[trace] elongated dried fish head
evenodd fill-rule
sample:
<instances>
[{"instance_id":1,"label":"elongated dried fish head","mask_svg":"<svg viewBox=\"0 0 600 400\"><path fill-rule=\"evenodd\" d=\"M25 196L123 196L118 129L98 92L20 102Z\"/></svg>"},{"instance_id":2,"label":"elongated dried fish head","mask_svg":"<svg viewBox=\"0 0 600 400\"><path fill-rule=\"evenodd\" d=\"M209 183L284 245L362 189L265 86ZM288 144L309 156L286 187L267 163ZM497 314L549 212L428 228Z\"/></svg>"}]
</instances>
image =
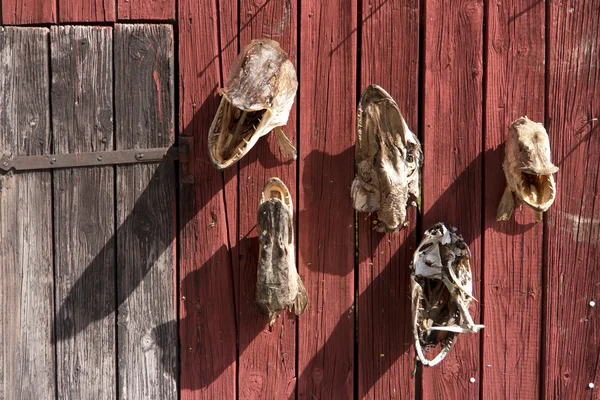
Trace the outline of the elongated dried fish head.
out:
<instances>
[{"instance_id":1,"label":"elongated dried fish head","mask_svg":"<svg viewBox=\"0 0 600 400\"><path fill-rule=\"evenodd\" d=\"M476 333L484 326L475 324L469 312L469 306L474 299L472 295L472 281L470 265L470 251L463 239L455 230L450 230L442 223L438 223L424 233L424 237L414 254L411 267L412 324L417 355L424 366L434 366L443 360L455 343L460 333ZM425 352L432 352L440 344L439 353L431 359L426 357Z\"/></svg>"},{"instance_id":2,"label":"elongated dried fish head","mask_svg":"<svg viewBox=\"0 0 600 400\"><path fill-rule=\"evenodd\" d=\"M553 175L559 170L551 161L551 154L548 135L542 124L534 122L524 116L511 123L505 149L505 157L503 165L507 182L507 189L501 201L497 216L497 220L505 220L509 218L514 208L514 202L513 195L539 213L546 211L553 204L556 193L556 187Z\"/></svg>"},{"instance_id":3,"label":"elongated dried fish head","mask_svg":"<svg viewBox=\"0 0 600 400\"><path fill-rule=\"evenodd\" d=\"M396 103L386 91L377 85L370 85L362 95L357 112L357 124L356 161L357 175L352 185L351 192L354 207L357 211L368 212L377 212L378 223L375 229L381 232L393 232L405 223L407 205L419 197L419 171L422 161L422 154L420 144L416 136L409 129Z\"/></svg>"},{"instance_id":4,"label":"elongated dried fish head","mask_svg":"<svg viewBox=\"0 0 600 400\"><path fill-rule=\"evenodd\" d=\"M269 315L269 324L273 323L281 311L287 307L292 308L297 315L302 315L308 303L308 296L296 269L295 262L293 220L293 208L291 196L287 188L279 178L271 178L263 189L258 209L259 255L259 261L257 275L256 302L262 314Z\"/></svg>"},{"instance_id":5,"label":"elongated dried fish head","mask_svg":"<svg viewBox=\"0 0 600 400\"><path fill-rule=\"evenodd\" d=\"M209 152L212 162L217 169L224 169L241 159L253 147L260 137L265 135L275 128L286 125L298 85L295 69L287 55L275 41L267 39L257 39L249 43L235 60L229 72L227 87L220 92L222 99L209 131ZM295 150L285 135L279 132L277 137L284 153L295 157Z\"/></svg>"}]
</instances>

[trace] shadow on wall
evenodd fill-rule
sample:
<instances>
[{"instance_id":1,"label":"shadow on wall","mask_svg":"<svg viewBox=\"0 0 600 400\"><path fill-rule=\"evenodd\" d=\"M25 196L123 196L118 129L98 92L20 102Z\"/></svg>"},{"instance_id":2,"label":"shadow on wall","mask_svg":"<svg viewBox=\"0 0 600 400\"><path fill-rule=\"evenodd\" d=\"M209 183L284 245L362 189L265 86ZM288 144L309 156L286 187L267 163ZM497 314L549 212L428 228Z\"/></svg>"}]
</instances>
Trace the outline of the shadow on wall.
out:
<instances>
[{"instance_id":1,"label":"shadow on wall","mask_svg":"<svg viewBox=\"0 0 600 400\"><path fill-rule=\"evenodd\" d=\"M56 313L54 343L61 341L71 340L93 323L114 315L115 309L119 310L156 264L165 251L173 251L173 246L179 234L175 228L175 205L167 199L173 199L177 184L173 171L175 167L172 162L165 162L158 165L156 170L145 189L139 196L129 214L71 287ZM178 338L177 321L172 319L151 329L158 349L164 372L178 379ZM193 130L201 116L212 114L211 110L216 110L220 100L214 89L199 109L184 132L185 136L192 136L199 130ZM209 260L203 267L183 279L182 291L193 286L195 282L210 275L214 266ZM218 315L204 314L201 319L191 311L186 309L188 315L194 315L180 321L181 329L188 323L196 325L196 320L202 320L201 327L210 328L212 319L220 317ZM153 216L158 212L169 217L173 228L167 241L159 239L165 239L164 226L157 227ZM115 251L118 241L119 247L117 256L120 260L124 252L139 252L136 256L137 264L130 262L120 262L115 270ZM181 214L180 226L184 227L205 205L195 200L195 213ZM224 369L224 365L214 364L206 367L211 371L205 371L203 384L218 376L216 371ZM220 177L218 186L213 184L213 192L206 194L205 199L211 199L221 191L223 183ZM195 139L196 154L202 154L206 151L199 152L199 146L206 145L206 140ZM116 276L116 293L113 279L106 281L105 276ZM119 322L116 326L117 331L125 328ZM137 243L144 243L145 245L129 248ZM220 360L229 364L236 360ZM161 235L154 235L161 228ZM224 246L219 252L227 252ZM172 281L164 284L173 286Z\"/></svg>"},{"instance_id":2,"label":"shadow on wall","mask_svg":"<svg viewBox=\"0 0 600 400\"><path fill-rule=\"evenodd\" d=\"M166 162L159 165L144 191L140 195L130 213L84 271L71 288L67 296L62 303L56 317L56 330L55 341L62 341L73 337L86 328L93 322L103 319L114 313L115 309L114 281L105 282L104 277L115 273L114 259L117 241L121 243L128 243L127 238L133 236L135 241L147 242L155 239L147 227L153 225L151 217L156 211L156 199L166 198L176 190L176 182L172 178L173 162ZM169 241L156 241L152 256L140 254L140 260L147 256L148 261L137 265L129 263L119 264L117 274L118 278L117 284L116 307L120 307L139 285L163 253L170 248L178 233L173 230ZM214 108L217 100L214 90L196 114L204 113L203 108ZM165 205L164 213L172 213L172 206ZM188 223L190 219L181 221L181 227ZM197 204L198 210L202 208L204 204ZM209 198L216 194L216 188ZM119 279L125 276L129 279Z\"/></svg>"},{"instance_id":3,"label":"shadow on wall","mask_svg":"<svg viewBox=\"0 0 600 400\"><path fill-rule=\"evenodd\" d=\"M179 232L173 231L171 241L156 242L155 256L148 262L136 265L119 265L119 276L128 276L126 280L118 279L116 301L112 282L105 282L101 278L114 271L114 262L116 241L133 234L139 240L150 240L151 236L140 227L148 224L149 209L165 189L165 176L171 176L171 163L164 163L159 166L147 187L139 197L129 215L74 284L57 312L55 342L71 339L95 321L103 319L114 313L115 306L120 307L140 284L163 252L169 249ZM390 297L387 303L397 302L397 309L385 314L378 322L379 327L373 340L383 343L392 343L397 334L394 329L400 329L399 343L385 350L385 361L376 368L365 372L366 388L371 387L409 348L405 343L412 343L410 330L400 326L398 321L405 321L410 314L410 301L408 291L409 274L408 265L401 265L406 258L408 250L404 242L386 268L359 296L358 304L367 304L368 300L383 293ZM306 197L315 196L311 191L312 179L327 179L319 172L341 165L340 160L353 159L354 148L350 147L340 154L332 156L315 150L302 161L306 169L303 174ZM482 158L481 154L470 163L425 215L443 215L450 201L473 185L473 174L481 168ZM213 320L220 316L208 313L200 314L202 299L188 299L185 303L185 317L180 320L179 332L197 332L196 341L208 336ZM176 353L172 348L177 341L177 321L169 321L153 329L166 373L178 376ZM310 387L324 356L346 336L348 324L344 321L337 325L324 345L311 360L300 376L301 387ZM224 245L201 267L183 278L181 285L182 293L196 293L197 283L217 274L214 269L220 266L212 259L224 259L237 252L234 247L230 253ZM181 388L192 390L208 386L228 367L237 360L223 357L213 357L213 364L193 367L198 370L194 382L181 382ZM215 89L202 105L183 136L191 136L197 131L192 128L200 123L199 118L206 118L218 105L219 98ZM324 273L339 275L351 273L353 265L326 266ZM313 209L300 211L300 220L317 215L318 201L306 201ZM274 156L265 150L253 154L265 155L266 159L258 159L261 165L268 166L278 162ZM389 280L391 275L400 276L400 286L407 289L393 292L389 290ZM257 249L256 237L240 240L238 247L248 249ZM501 166L502 152L500 147L485 153L485 157L494 157ZM222 186L213 185L212 190L204 198L210 200L222 190ZM265 317L263 328L255 324L256 331L248 333L248 337L255 337L268 325ZM198 138L196 144L197 155L205 153L200 147L205 144L205 140ZM497 199L488 199L496 205L504 188L503 183L498 186ZM196 346L197 352L210 350L210 342ZM191 212L179 225L183 228L196 214ZM200 202L193 205L197 213L207 205ZM349 196L350 180L347 190L334 196ZM317 269L320 262L312 262L307 268ZM506 233L517 234L523 233L508 229ZM477 238L464 236L469 243ZM264 138L259 145L268 145ZM350 308L343 315L354 313ZM305 261L309 255L303 254ZM200 353L198 357L207 358Z\"/></svg>"},{"instance_id":4,"label":"shadow on wall","mask_svg":"<svg viewBox=\"0 0 600 400\"><path fill-rule=\"evenodd\" d=\"M371 314L372 322L377 325L377 329L364 335L359 332L359 354L372 351L381 343L381 360L374 365L358 364L359 376L355 384L359 385L359 396L364 396L387 371L402 357L406 355L413 343L411 326L405 322L411 320L411 302L409 289L410 275L409 265L413 249L409 249L407 239L394 254L386 267L368 286L359 296L357 304L360 310ZM440 218L463 194L473 190L482 190L480 179L484 158L498 167L498 176L504 176L501 165L504 154L502 145L477 155L421 218L423 219ZM323 346L310 361L299 377L298 386L307 389L309 393L323 374L322 367L324 354L333 353L347 337L347 325L344 317L349 313L353 313L351 308L340 316L340 320ZM341 165L339 160L344 159L355 148L350 148L339 155L330 155L317 151L311 152L303 162L307 165L303 182L306 197L319 196L311 191L312 180L321 175L310 174L311 169L326 170L327 166ZM515 221L501 224L495 222L495 207L490 219L486 218L486 226L509 235L520 235L532 228L534 224L522 225ZM502 177L493 191L489 191L490 197L485 199L495 206L499 203L505 186L505 182ZM350 273L355 265L339 266L325 266L323 273L341 276ZM360 263L373 256L385 235L375 232L371 235L373 255L359 253ZM396 304L394 309L373 312L365 306L375 304ZM463 232L466 241L470 244L482 235L479 228L473 232ZM300 221L315 216L315 210L300 210ZM309 268L315 271L319 270L319 262L313 262L299 267L302 276L302 268ZM461 227L461 221L444 220L448 225ZM361 342L361 337L368 336L372 343ZM340 193L339 195L351 196L349 189L351 182L348 182L348 193ZM304 200L308 204L317 207L316 201ZM304 260L309 260L310 254L303 254ZM306 251L307 247L301 247L299 251ZM429 228L423 225L422 230ZM365 359L373 360L372 356Z\"/></svg>"},{"instance_id":5,"label":"shadow on wall","mask_svg":"<svg viewBox=\"0 0 600 400\"><path fill-rule=\"evenodd\" d=\"M57 311L53 344L73 338L93 323L113 315L126 301L148 274L165 251L172 251L172 246L179 233L174 228L168 241L156 240L153 229L148 230L153 224L152 214L157 213L157 199L165 199L175 192L177 183L173 178L173 162L160 163L146 187L137 200L130 213L72 286ZM175 348L177 341L177 321L170 321L153 328L153 332L159 348L166 372L177 377L177 353ZM201 267L183 278L181 289L182 293L195 293L194 282L205 281L207 277L216 275L214 259L229 259L231 254L237 254L234 247L230 253L223 246ZM211 120L220 100L215 88L202 104L184 131L182 136L203 136L206 130L201 128L207 119ZM188 385L189 390L207 386L223 372L235 359L228 360L222 357L215 357L213 364L200 369L196 380ZM212 319L221 317L204 313L200 319L197 308L188 309L189 300L186 304L186 317L180 321L180 332L195 331L190 327L198 325L199 338L210 337L201 331L210 329ZM198 195L191 199L194 209L190 212L181 212L180 230L215 196L223 190L223 182L219 173L218 183L203 186L203 190L210 186L210 191L202 194L203 203ZM117 272L114 261L118 241L120 252L130 251L123 245L137 242L152 243L152 254L138 254L138 260L145 260L137 264L119 262ZM209 163L206 147L206 137L195 137L194 144L197 163ZM269 151L253 151L254 157L265 167L277 165L281 162ZM238 247L259 249L257 243L246 243L257 238L239 240ZM164 204L164 209L159 212L173 216L172 204ZM117 276L116 295L114 280L106 281L105 276ZM262 138L256 146L268 146L267 140ZM210 342L204 346L198 345L198 349L210 347ZM224 174L230 178L235 174ZM195 180L204 179L200 175ZM174 221L170 226L176 227Z\"/></svg>"},{"instance_id":6,"label":"shadow on wall","mask_svg":"<svg viewBox=\"0 0 600 400\"><path fill-rule=\"evenodd\" d=\"M130 277L125 281L117 281L117 294L112 282L105 282L103 277L115 273L114 258L118 239L131 235L141 235L145 231L139 227L147 223L148 209L153 205L153 200L165 190L165 176L169 176L172 163L160 164L146 189L139 197L131 212L73 285L57 312L54 342L72 339L92 323L108 317L125 302L154 266L154 261L169 248L179 233L173 230L171 240L156 243L155 256L150 261L136 265L119 265L119 276ZM404 242L386 268L359 296L358 303L365 304L377 294L384 293L398 303L398 308L383 317L380 323L385 327L395 327L410 311L410 300L408 296L408 265L402 265L408 251ZM502 149L498 147L477 156L430 208L423 218L443 216L449 205L475 185L482 184L474 178L480 174L484 156L487 160L494 160L501 175ZM302 163L305 170L302 175L306 196L316 196L311 191L312 179L321 179L323 170L328 166L339 169L341 160L353 159L354 148L350 147L341 154L332 156L318 151L312 151ZM163 354L163 362L168 373L176 377L176 352L170 351L177 342L177 321L168 321L152 329ZM202 340L203 330L210 329L211 323L218 315L208 313L201 315L197 306L199 299L193 299L185 303L186 316L179 321L179 332L192 331L194 326L198 327L197 340ZM313 373L329 350L334 348L347 333L347 323L336 326L324 345L310 361L300 376L301 387L310 387L310 381L314 379ZM215 88L198 109L183 135L188 136L204 134L206 121L211 120L220 100ZM412 343L410 332L404 328L401 334L401 344L387 350L385 364L367 373L366 387L372 387L394 362L408 350L404 343ZM199 379L193 384L199 387L206 387L219 376L236 359L213 357L216 364L200 366ZM218 265L210 259L198 269L184 277L181 284L182 292L192 292L196 283L216 274L215 269ZM515 230L516 221L509 224L496 224L486 214L484 224L509 235L518 235L531 228L533 224L518 226ZM499 179L498 186L484 194L486 203L498 204L506 183ZM326 274L345 275L353 271L354 265L324 266ZM261 164L269 169L281 162L264 151L253 151L255 157L266 154L265 159L257 158ZM179 227L183 227L207 204L200 201L194 204L194 212L183 214ZM387 284L391 276L399 276L406 291L390 292ZM374 340L389 344L393 329L377 329ZM307 217L317 215L318 200L309 202L313 210L301 209L299 219L305 222ZM215 254L214 259L224 259L237 252L235 248L229 251L223 245ZM195 137L196 154L205 154L206 137ZM202 197L208 201L220 193L224 186L216 184ZM267 0L239 30L245 30L267 5ZM481 232L464 234L468 244L475 240ZM300 267L300 272L306 267L317 270L320 266L318 261ZM240 241L238 245L247 248L257 248L256 243ZM237 44L237 35L223 46L223 50ZM199 79L214 63L215 57L198 74ZM332 51L336 51L344 41L356 34L353 30L348 37L343 39ZM195 389L191 383L182 382L182 388ZM349 195L350 180L347 192L335 194L341 198ZM256 146L267 146L267 141L263 138ZM140 240L148 240L150 236L146 232ZM379 10L380 4L363 21ZM455 221L443 221L451 225L460 225ZM197 158L197 162L209 162L205 159ZM211 347L208 343L198 349ZM258 330L249 335L260 335ZM353 313L350 308L344 314ZM305 261L309 255L303 254Z\"/></svg>"}]
</instances>

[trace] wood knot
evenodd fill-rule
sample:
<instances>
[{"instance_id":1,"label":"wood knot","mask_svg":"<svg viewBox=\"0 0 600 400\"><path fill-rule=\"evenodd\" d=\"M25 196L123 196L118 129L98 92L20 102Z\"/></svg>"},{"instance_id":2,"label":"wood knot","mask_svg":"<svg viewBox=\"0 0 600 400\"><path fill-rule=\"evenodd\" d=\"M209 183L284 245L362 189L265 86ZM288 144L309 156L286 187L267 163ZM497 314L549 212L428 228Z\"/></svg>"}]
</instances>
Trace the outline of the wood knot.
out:
<instances>
[{"instance_id":1,"label":"wood knot","mask_svg":"<svg viewBox=\"0 0 600 400\"><path fill-rule=\"evenodd\" d=\"M131 58L142 61L144 57L148 54L151 47L152 43L150 39L146 37L134 36L129 46L129 54Z\"/></svg>"},{"instance_id":2,"label":"wood knot","mask_svg":"<svg viewBox=\"0 0 600 400\"><path fill-rule=\"evenodd\" d=\"M146 352L151 350L155 348L156 346L156 340L155 336L153 332L149 332L147 333L141 337L140 343L143 351Z\"/></svg>"},{"instance_id":3,"label":"wood knot","mask_svg":"<svg viewBox=\"0 0 600 400\"><path fill-rule=\"evenodd\" d=\"M312 372L312 378L316 385L317 384L324 380L324 372L322 368L316 367L315 367Z\"/></svg>"}]
</instances>

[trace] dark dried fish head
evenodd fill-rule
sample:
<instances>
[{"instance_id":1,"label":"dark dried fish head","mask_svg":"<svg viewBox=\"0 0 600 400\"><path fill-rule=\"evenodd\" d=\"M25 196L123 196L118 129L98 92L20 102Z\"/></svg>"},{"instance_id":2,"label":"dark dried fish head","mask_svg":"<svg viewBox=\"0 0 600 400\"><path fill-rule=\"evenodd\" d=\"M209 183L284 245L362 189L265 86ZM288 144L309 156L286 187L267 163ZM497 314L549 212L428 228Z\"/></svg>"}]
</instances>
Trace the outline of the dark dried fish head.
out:
<instances>
[{"instance_id":1,"label":"dark dried fish head","mask_svg":"<svg viewBox=\"0 0 600 400\"><path fill-rule=\"evenodd\" d=\"M351 192L354 208L360 212L377 212L378 222L375 229L381 232L393 232L405 223L407 206L419 198L419 169L422 163L422 154L419 140L409 129L396 103L386 91L377 85L370 85L362 95L357 112L357 126L356 161L357 175L352 184Z\"/></svg>"},{"instance_id":2,"label":"dark dried fish head","mask_svg":"<svg viewBox=\"0 0 600 400\"><path fill-rule=\"evenodd\" d=\"M555 181L553 175L559 170L551 161L551 153L548 135L542 124L534 122L525 117L521 117L512 123L509 128L509 133L505 146L505 157L503 166L507 182L507 186L498 209L497 220L507 220L512 214L515 204L515 195L518 202L523 202L536 211L537 220L541 219L541 213L547 210L554 201L556 193Z\"/></svg>"},{"instance_id":3,"label":"dark dried fish head","mask_svg":"<svg viewBox=\"0 0 600 400\"><path fill-rule=\"evenodd\" d=\"M295 262L293 220L293 208L291 196L287 188L279 178L271 178L263 189L258 209L259 255L259 262L257 275L256 302L262 314L269 316L269 324L273 323L281 311L287 307L294 308L294 312L299 316L303 313L308 303L308 296L296 269Z\"/></svg>"},{"instance_id":4,"label":"dark dried fish head","mask_svg":"<svg viewBox=\"0 0 600 400\"><path fill-rule=\"evenodd\" d=\"M241 159L255 144L259 138L275 129L280 147L285 155L295 157L295 148L279 127L286 125L298 85L295 69L287 55L275 41L267 39L258 39L250 42L236 59L230 69L226 88L220 91L222 98L218 109L209 131L208 143L211 160L217 169L224 169Z\"/></svg>"},{"instance_id":5,"label":"dark dried fish head","mask_svg":"<svg viewBox=\"0 0 600 400\"><path fill-rule=\"evenodd\" d=\"M463 239L455 230L450 230L442 223L438 223L424 233L424 237L414 254L411 266L411 292L412 300L413 332L417 355L424 366L434 366L443 360L455 343L460 333L476 333L484 326L475 324L469 312L469 306L474 299L472 295L472 281L470 265L470 251ZM426 357L424 351L432 350L440 344L439 354L432 359Z\"/></svg>"}]
</instances>

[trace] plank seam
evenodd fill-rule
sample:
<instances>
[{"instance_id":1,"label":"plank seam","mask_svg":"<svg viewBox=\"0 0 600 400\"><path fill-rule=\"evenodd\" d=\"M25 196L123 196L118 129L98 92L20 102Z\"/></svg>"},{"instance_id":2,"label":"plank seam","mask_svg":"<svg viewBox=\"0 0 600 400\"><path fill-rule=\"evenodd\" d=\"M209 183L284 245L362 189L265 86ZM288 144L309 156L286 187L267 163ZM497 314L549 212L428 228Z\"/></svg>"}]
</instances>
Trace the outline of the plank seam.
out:
<instances>
[{"instance_id":1,"label":"plank seam","mask_svg":"<svg viewBox=\"0 0 600 400\"><path fill-rule=\"evenodd\" d=\"M176 254L175 265L175 302L176 324L176 344L177 348L176 355L176 381L177 399L181 400L181 351L180 318L181 278L180 268L182 251L181 246L181 233L182 229L181 222L181 185L175 184L175 220L175 241ZM176 114L176 121L179 121L180 100L179 81L179 24L173 23L173 49L173 63L174 83L173 98L174 102L173 106ZM180 166L179 161L176 161L174 167L174 173L177 183L180 183ZM180 128L179 123L174 123L175 143L179 144ZM179 21L179 0L174 0L175 6L174 15L175 21Z\"/></svg>"},{"instance_id":2,"label":"plank seam","mask_svg":"<svg viewBox=\"0 0 600 400\"><path fill-rule=\"evenodd\" d=\"M296 225L296 233L295 237L296 245L295 260L298 273L301 277L301 271L299 262L300 246L300 187L301 171L300 166L302 162L301 154L300 108L301 87L302 83L300 78L301 76L301 29L302 1L297 0L296 31L296 69L298 80L298 86L296 94L296 139L296 143L298 158L296 164L296 197L297 201L295 209ZM299 367L300 327L300 319L298 317L295 332L295 373L296 377L295 400L299 400L299 380L300 372Z\"/></svg>"},{"instance_id":3,"label":"plank seam","mask_svg":"<svg viewBox=\"0 0 600 400\"><path fill-rule=\"evenodd\" d=\"M482 282L486 282L485 277L485 261L486 255L485 251L486 235L485 225L486 221L485 212L485 203L486 183L485 179L486 151L487 115L487 104L488 84L487 73L488 69L489 31L489 10L488 3L483 1L483 26L482 33L483 37L482 50L482 74L482 138L481 161L481 180L482 184L481 193L481 207L480 211L481 215L480 228L481 232L480 245L481 262L480 275L480 295L479 311L481 324L485 325L485 308L486 302L485 295L486 291L482 288ZM484 366L485 334L479 334L479 369L480 373L479 378L479 398L484 399L484 388L485 370Z\"/></svg>"},{"instance_id":4,"label":"plank seam","mask_svg":"<svg viewBox=\"0 0 600 400\"><path fill-rule=\"evenodd\" d=\"M57 323L56 307L57 305L57 287L56 283L57 277L56 237L55 228L56 227L55 198L55 174L52 170L50 179L51 201L51 225L52 247L53 279L53 289L54 315L52 340L54 356L54 361L55 395L57 400L59 397L59 384L58 380L59 374L58 368ZM48 70L49 108L49 118L50 140L49 148L50 153L54 153L54 122L52 108L52 100L51 96L53 84L52 81L52 45L50 33L48 31L47 40L47 47L48 60L47 64ZM1 1L0 8L1 10Z\"/></svg>"},{"instance_id":5,"label":"plank seam","mask_svg":"<svg viewBox=\"0 0 600 400\"><path fill-rule=\"evenodd\" d=\"M118 304L119 300L118 283L118 258L119 250L118 229L118 167L113 165L113 220L114 244L115 246L113 255L115 268L114 273L114 284L115 336L115 372L116 398L119 398L119 343L118 339L119 329L118 323L119 309ZM116 82L115 56L116 50L116 36L114 30L111 30L112 48L112 91L113 137L113 150L117 151L117 119L115 103L116 101L116 92L115 88ZM113 26L117 26L116 22Z\"/></svg>"},{"instance_id":6,"label":"plank seam","mask_svg":"<svg viewBox=\"0 0 600 400\"><path fill-rule=\"evenodd\" d=\"M238 241L241 224L240 223L240 212L241 208L240 201L241 186L240 179L240 163L236 163L235 167L237 171L235 172L236 180L236 195L237 193L235 216L235 221L236 228L235 233L237 236L235 242L236 246L240 245ZM235 308L236 340L236 389L235 387L236 398L240 400L240 386L239 382L240 372L240 345L240 334L237 308ZM237 32L236 41L237 49L236 53L241 52L241 0L237 0L237 7L236 11L237 15ZM220 61L221 85L224 86L225 82L224 71L222 63L222 52L221 54ZM234 307L238 306L236 299L236 287L234 284ZM241 281L238 281L237 288L241 289ZM231 267L233 270L234 266L232 259ZM239 251L237 263L239 267ZM232 278L235 279L236 274L232 274ZM219 47L221 53L223 49ZM219 34L222 32L219 28ZM238 279L240 278L240 274L238 274ZM223 172L223 177L225 176Z\"/></svg>"},{"instance_id":7,"label":"plank seam","mask_svg":"<svg viewBox=\"0 0 600 400\"><path fill-rule=\"evenodd\" d=\"M548 214L544 212L543 217L542 242L542 269L541 284L542 288L541 299L542 307L540 341L540 359L541 363L540 374L540 388L539 392L540 400L546 399L546 380L545 376L548 370L547 365L546 342L547 336L546 332L547 314L547 287L549 270L548 269ZM551 57L549 57L550 45L550 2L546 2L544 12L544 41L545 45L544 58L544 125L549 131L549 78Z\"/></svg>"},{"instance_id":8,"label":"plank seam","mask_svg":"<svg viewBox=\"0 0 600 400\"><path fill-rule=\"evenodd\" d=\"M359 247L358 224L358 212L354 210L354 237L355 241L354 254L354 289L353 293L354 297L354 349L354 382L353 389L354 399L359 400L359 388L360 384L359 373L359 339L360 335L359 328L358 311L359 303L359 271L358 267L359 263L358 252ZM362 10L363 4L363 0L357 0L357 37L356 44L357 42L356 71L356 89L355 108L361 96L361 69L363 32ZM356 173L356 166L353 165L355 175Z\"/></svg>"},{"instance_id":9,"label":"plank seam","mask_svg":"<svg viewBox=\"0 0 600 400\"><path fill-rule=\"evenodd\" d=\"M0 24L4 27L16 27L39 28L46 28L66 26L103 27L109 27L113 28L117 25L121 24L142 25L140 24L163 25L170 25L174 27L178 25L176 20L139 19L135 20L122 20L110 22L104 21L84 21L62 22L40 23L24 23Z\"/></svg>"},{"instance_id":10,"label":"plank seam","mask_svg":"<svg viewBox=\"0 0 600 400\"><path fill-rule=\"evenodd\" d=\"M424 144L425 120L424 110L425 98L425 76L426 32L425 28L426 18L426 0L420 0L419 5L419 50L418 59L418 86L417 135L421 144ZM419 175L420 183L419 181L420 188L419 193L420 197L420 203L421 207L417 210L416 217L416 245L418 246L422 238L421 234L423 227L423 207L424 203L423 199L424 195L423 186L423 175L421 171ZM416 373L414 379L414 392L415 400L422 400L422 375L423 367L415 358L415 363ZM411 339L414 340L411 332ZM427 150L423 149L424 153Z\"/></svg>"}]
</instances>

